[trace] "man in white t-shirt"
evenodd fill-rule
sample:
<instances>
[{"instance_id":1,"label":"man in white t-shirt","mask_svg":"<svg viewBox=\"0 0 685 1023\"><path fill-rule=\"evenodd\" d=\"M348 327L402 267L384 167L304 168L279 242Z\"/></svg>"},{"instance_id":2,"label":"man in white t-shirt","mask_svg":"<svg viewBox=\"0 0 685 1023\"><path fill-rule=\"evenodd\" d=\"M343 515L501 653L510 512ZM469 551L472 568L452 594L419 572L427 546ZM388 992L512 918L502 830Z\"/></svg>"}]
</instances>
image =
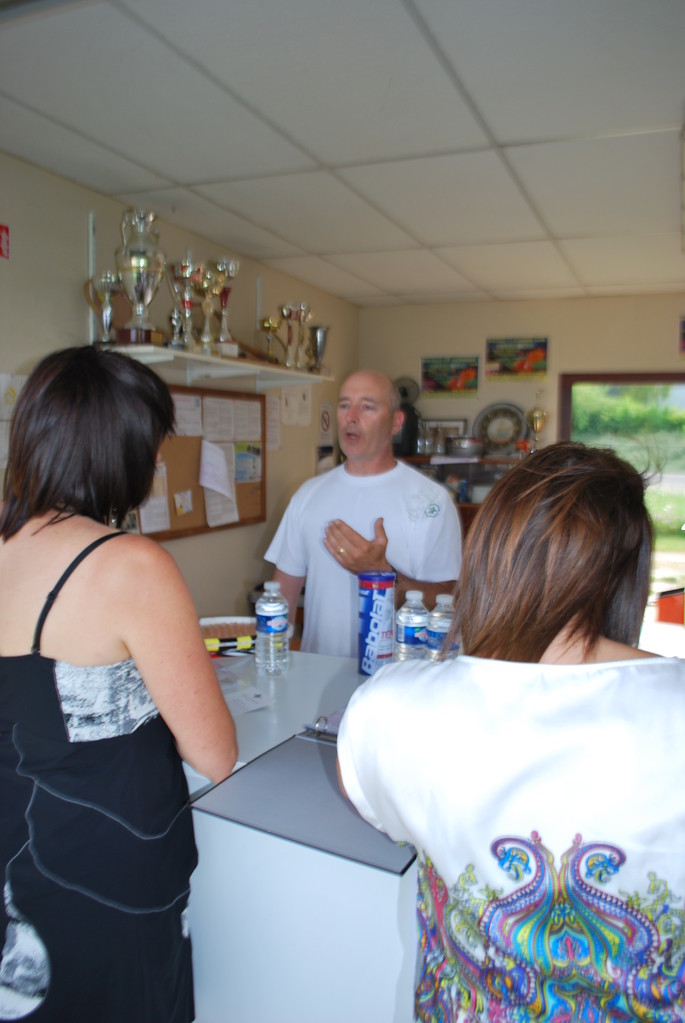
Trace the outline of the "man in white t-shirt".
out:
<instances>
[{"instance_id":1,"label":"man in white t-shirt","mask_svg":"<svg viewBox=\"0 0 685 1023\"><path fill-rule=\"evenodd\" d=\"M275 576L288 602L292 620L306 578L302 650L344 656L357 655L358 617L358 573L365 571L394 571L396 575L396 607L403 603L407 589L421 589L428 607L432 607L439 592L453 592L461 567L461 528L457 510L447 490L393 456L392 439L404 422L396 389L388 378L371 370L353 373L341 387L337 408L338 440L346 459L343 465L305 482L293 496L264 558L276 564Z\"/></svg>"}]
</instances>

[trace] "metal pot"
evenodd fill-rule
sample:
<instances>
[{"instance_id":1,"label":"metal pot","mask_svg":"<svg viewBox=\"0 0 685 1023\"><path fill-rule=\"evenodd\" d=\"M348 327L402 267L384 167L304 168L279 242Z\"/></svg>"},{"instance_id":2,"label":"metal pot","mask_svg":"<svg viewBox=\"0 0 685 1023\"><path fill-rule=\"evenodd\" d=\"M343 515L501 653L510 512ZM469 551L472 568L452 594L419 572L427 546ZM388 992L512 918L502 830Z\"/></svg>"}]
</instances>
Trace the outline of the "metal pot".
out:
<instances>
[{"instance_id":1,"label":"metal pot","mask_svg":"<svg viewBox=\"0 0 685 1023\"><path fill-rule=\"evenodd\" d=\"M446 453L449 455L468 458L481 456L483 454L484 446L483 442L474 437L462 436L448 437L446 443Z\"/></svg>"}]
</instances>

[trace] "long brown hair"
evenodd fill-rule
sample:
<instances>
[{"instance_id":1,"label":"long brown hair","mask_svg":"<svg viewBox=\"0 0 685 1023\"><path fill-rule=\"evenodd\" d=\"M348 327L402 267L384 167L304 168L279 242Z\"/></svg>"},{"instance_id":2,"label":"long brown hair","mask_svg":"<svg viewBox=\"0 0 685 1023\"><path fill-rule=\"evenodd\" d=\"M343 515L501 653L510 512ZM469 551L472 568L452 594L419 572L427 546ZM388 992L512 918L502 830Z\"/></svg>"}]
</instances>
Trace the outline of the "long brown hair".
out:
<instances>
[{"instance_id":1,"label":"long brown hair","mask_svg":"<svg viewBox=\"0 0 685 1023\"><path fill-rule=\"evenodd\" d=\"M554 638L569 624L574 636L583 638L589 650L601 636L636 646L649 590L653 529L644 501L646 481L636 469L607 449L590 448L580 444L563 442L548 446L529 457L497 482L478 514L466 539L460 583L460 620L463 652L474 656L537 663Z\"/></svg>"}]
</instances>

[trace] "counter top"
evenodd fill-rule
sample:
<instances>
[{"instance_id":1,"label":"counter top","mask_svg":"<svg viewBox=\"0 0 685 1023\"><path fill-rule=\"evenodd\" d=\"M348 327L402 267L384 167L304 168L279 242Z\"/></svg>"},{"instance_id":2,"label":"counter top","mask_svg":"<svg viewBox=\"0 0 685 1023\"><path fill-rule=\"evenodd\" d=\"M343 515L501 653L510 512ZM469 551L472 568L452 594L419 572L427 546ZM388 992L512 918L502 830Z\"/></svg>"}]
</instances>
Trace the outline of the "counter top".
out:
<instances>
[{"instance_id":1,"label":"counter top","mask_svg":"<svg viewBox=\"0 0 685 1023\"><path fill-rule=\"evenodd\" d=\"M238 767L252 760L303 730L305 724L314 723L320 715L327 715L346 706L353 692L367 677L358 673L356 658L345 658L291 651L289 672L285 675L273 677L257 674L253 655L222 659L239 685L253 686L274 700L269 706L237 716L235 720L239 750ZM185 769L191 794L195 796L208 787L209 781L185 764Z\"/></svg>"}]
</instances>

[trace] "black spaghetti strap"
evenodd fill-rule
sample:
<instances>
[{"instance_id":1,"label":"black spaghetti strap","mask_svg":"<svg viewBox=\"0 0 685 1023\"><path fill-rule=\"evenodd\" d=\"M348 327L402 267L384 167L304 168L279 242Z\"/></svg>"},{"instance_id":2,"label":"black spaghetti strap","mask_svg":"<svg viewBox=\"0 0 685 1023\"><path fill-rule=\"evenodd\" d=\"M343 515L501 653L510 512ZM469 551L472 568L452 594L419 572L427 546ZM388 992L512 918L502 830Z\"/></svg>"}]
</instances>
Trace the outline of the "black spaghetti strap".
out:
<instances>
[{"instance_id":1,"label":"black spaghetti strap","mask_svg":"<svg viewBox=\"0 0 685 1023\"><path fill-rule=\"evenodd\" d=\"M124 535L124 531L118 531L98 538L81 551L65 570L54 587L47 596L36 625L31 653L40 653L40 641L45 621L61 589L71 574L89 554L103 543L120 535Z\"/></svg>"}]
</instances>

